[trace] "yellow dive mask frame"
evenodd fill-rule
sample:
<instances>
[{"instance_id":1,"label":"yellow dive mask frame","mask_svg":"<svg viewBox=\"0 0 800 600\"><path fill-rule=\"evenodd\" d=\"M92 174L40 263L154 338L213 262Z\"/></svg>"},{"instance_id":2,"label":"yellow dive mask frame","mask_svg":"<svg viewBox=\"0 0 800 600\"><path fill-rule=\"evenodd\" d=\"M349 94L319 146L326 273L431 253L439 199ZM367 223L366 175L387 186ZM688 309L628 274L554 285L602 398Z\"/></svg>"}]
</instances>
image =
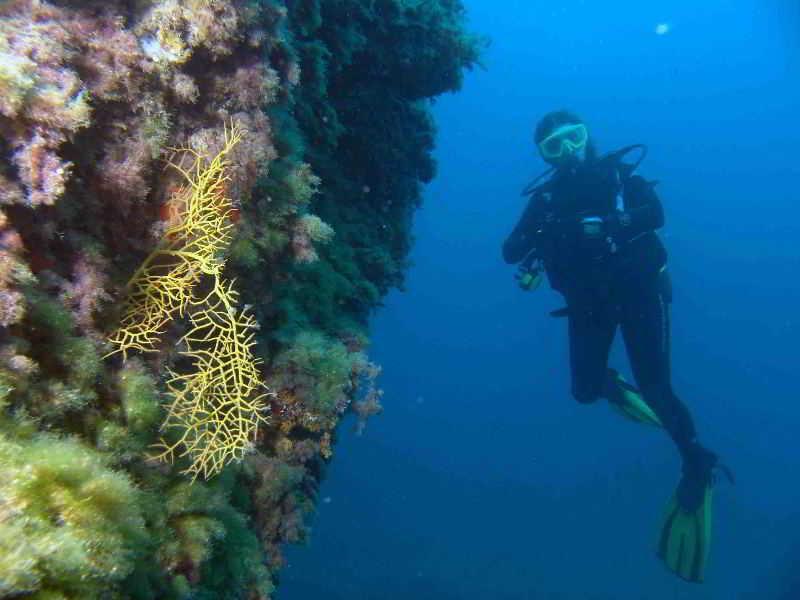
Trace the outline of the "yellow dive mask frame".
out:
<instances>
[{"instance_id":1,"label":"yellow dive mask frame","mask_svg":"<svg viewBox=\"0 0 800 600\"><path fill-rule=\"evenodd\" d=\"M585 148L588 140L588 131L584 123L561 125L538 144L542 157L546 160L556 160L566 155L573 155Z\"/></svg>"}]
</instances>

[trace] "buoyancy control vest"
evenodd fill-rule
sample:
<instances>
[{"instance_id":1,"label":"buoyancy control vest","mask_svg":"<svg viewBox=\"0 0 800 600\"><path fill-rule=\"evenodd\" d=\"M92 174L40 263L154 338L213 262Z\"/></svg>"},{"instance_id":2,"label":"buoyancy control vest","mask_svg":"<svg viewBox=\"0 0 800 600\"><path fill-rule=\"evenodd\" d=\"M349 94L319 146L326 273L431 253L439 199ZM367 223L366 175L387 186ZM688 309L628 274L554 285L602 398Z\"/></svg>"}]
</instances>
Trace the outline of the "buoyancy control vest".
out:
<instances>
[{"instance_id":1,"label":"buoyancy control vest","mask_svg":"<svg viewBox=\"0 0 800 600\"><path fill-rule=\"evenodd\" d=\"M581 218L591 216L603 216L623 212L629 207L641 202L641 196L656 183L647 181L633 174L646 156L646 146L632 145L607 154L593 161L567 171L550 170L532 182L522 193L533 201L539 214L536 236L536 253L543 263L552 287L561 291L574 286L575 281L584 284L590 281L611 277L616 272L636 265L662 267L666 259L665 250L654 231L621 232L614 236L585 236L582 229ZM621 159L637 148L642 153L634 163L626 163ZM539 184L549 174L549 179Z\"/></svg>"}]
</instances>

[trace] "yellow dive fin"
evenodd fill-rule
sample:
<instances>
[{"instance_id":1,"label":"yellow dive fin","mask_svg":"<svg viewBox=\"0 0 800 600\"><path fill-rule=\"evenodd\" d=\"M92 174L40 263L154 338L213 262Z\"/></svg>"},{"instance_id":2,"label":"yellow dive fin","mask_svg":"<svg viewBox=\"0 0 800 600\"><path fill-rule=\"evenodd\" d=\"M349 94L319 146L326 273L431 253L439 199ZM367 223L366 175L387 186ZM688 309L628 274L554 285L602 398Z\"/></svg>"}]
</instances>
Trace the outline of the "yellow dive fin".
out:
<instances>
[{"instance_id":1,"label":"yellow dive fin","mask_svg":"<svg viewBox=\"0 0 800 600\"><path fill-rule=\"evenodd\" d=\"M635 422L659 427L663 426L660 419L645 401L639 391L629 383L618 373L609 368L604 394L612 408L626 418Z\"/></svg>"},{"instance_id":2,"label":"yellow dive fin","mask_svg":"<svg viewBox=\"0 0 800 600\"><path fill-rule=\"evenodd\" d=\"M707 564L711 537L712 507L712 488L710 484L705 487L703 499L699 507L693 512L689 512L682 508L677 500L677 495L673 496L668 506L661 529L657 549L657 553L669 569L684 580L695 583L703 582L705 569Z\"/></svg>"}]
</instances>

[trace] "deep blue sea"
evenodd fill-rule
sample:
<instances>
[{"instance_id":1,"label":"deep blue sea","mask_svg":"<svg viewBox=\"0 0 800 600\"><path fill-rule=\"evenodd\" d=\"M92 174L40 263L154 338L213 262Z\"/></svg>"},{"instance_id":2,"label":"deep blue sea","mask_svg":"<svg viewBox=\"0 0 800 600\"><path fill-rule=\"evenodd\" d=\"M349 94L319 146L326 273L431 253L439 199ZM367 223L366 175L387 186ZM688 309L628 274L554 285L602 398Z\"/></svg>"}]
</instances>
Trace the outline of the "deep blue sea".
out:
<instances>
[{"instance_id":1,"label":"deep blue sea","mask_svg":"<svg viewBox=\"0 0 800 600\"><path fill-rule=\"evenodd\" d=\"M483 69L468 74L462 91L437 102L439 172L416 219L416 240L405 292L393 292L374 320L372 358L384 366L385 414L370 421L362 437L345 421L320 497L309 545L290 549L281 584L280 600L516 600L739 599L784 600L800 598L800 201L800 4L798 0L465 0L472 29L492 38ZM519 190L544 168L532 142L532 127L545 112L564 106L584 116L601 151L644 142L651 151L639 171L658 184L668 223L661 233L669 251L674 287L672 352L674 387L693 412L703 442L721 454L737 475L737 485L720 484L715 493L714 537L706 584L686 584L664 569L654 552L661 514L679 478L680 464L672 444L662 432L623 421L604 402L580 406L570 396L565 321L547 315L563 302L551 289L522 293L500 255L500 247L525 205ZM630 369L618 339L610 363L627 375Z\"/></svg>"}]
</instances>

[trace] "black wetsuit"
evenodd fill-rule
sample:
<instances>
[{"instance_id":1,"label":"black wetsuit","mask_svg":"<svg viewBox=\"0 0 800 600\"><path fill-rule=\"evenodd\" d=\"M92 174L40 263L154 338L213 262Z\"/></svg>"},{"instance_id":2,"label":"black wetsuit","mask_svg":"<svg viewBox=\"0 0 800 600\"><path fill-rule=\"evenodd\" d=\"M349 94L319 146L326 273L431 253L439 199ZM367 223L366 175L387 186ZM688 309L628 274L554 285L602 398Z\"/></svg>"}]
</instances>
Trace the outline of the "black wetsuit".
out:
<instances>
[{"instance_id":1,"label":"black wetsuit","mask_svg":"<svg viewBox=\"0 0 800 600\"><path fill-rule=\"evenodd\" d=\"M507 263L517 263L537 258L543 263L552 287L564 295L568 310L570 360L573 394L579 402L589 403L604 395L609 384L608 355L617 327L621 329L635 379L645 401L656 413L685 458L695 437L695 429L687 408L674 394L671 386L669 340L670 329L668 305L671 301L666 265L666 252L655 231L664 224L663 209L652 185L639 176L630 176L630 168L615 160L600 160L566 171L559 171L532 196L520 220L503 246L503 256ZM603 217L603 235L591 236L585 234L581 221L584 217Z\"/></svg>"}]
</instances>

